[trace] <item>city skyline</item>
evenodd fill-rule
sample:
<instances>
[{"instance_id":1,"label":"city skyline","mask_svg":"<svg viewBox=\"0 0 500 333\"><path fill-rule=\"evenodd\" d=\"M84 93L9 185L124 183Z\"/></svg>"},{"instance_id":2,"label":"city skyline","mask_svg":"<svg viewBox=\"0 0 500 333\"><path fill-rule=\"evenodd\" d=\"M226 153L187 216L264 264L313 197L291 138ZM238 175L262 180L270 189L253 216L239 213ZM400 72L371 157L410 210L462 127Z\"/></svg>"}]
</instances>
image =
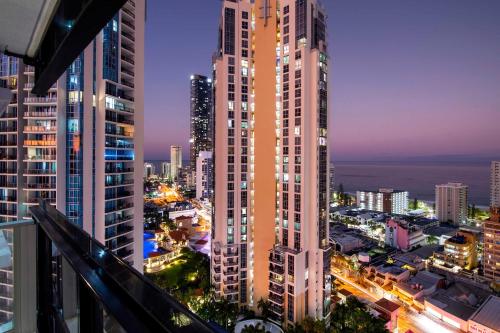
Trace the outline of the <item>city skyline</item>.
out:
<instances>
[{"instance_id":1,"label":"city skyline","mask_svg":"<svg viewBox=\"0 0 500 333\"><path fill-rule=\"evenodd\" d=\"M487 122L499 112L500 97L495 93L500 85L500 61L493 58L500 50L500 38L494 35L500 24L493 15L500 9L500 3L485 1L479 6L462 1L421 2L408 4L388 1L374 3L364 2L362 7L346 1L324 1L330 24L328 39L332 49L332 66L335 72L330 89L331 116L330 125L332 132L330 149L334 160L366 160L425 156L432 160L435 155L464 155L468 160L477 156L499 156L500 149L494 145L500 138L492 122ZM211 76L210 58L213 52L219 2L197 1L170 6L150 0L146 25L146 85L145 126L149 129L145 134L145 159L168 160L169 145L180 144L183 148L184 156L188 156L189 138L189 76L197 73ZM174 29L188 13L195 24L184 29L182 36ZM177 44L176 49L163 50L171 43Z\"/></svg>"}]
</instances>

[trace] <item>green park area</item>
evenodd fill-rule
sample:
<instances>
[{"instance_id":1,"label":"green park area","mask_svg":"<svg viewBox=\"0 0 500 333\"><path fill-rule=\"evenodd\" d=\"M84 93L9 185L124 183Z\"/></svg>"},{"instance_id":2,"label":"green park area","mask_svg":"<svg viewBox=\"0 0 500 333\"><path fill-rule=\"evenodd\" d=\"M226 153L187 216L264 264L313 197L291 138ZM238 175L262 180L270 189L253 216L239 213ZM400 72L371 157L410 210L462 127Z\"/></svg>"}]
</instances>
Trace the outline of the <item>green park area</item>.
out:
<instances>
[{"instance_id":1,"label":"green park area","mask_svg":"<svg viewBox=\"0 0 500 333\"><path fill-rule=\"evenodd\" d=\"M175 297L185 305L195 296L201 295L208 292L210 286L209 267L209 261L208 257L200 253L192 251L184 247L181 251L181 255L167 265L165 269L155 273L146 274L157 286L163 289Z\"/></svg>"}]
</instances>

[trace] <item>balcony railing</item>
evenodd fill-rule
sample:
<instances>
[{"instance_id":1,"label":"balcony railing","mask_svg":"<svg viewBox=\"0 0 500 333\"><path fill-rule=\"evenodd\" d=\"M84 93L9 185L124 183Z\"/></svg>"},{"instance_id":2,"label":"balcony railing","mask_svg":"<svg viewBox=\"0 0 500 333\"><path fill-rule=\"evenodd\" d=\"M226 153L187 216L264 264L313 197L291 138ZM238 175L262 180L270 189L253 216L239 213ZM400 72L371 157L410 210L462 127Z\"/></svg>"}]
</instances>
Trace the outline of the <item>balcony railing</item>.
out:
<instances>
[{"instance_id":1,"label":"balcony railing","mask_svg":"<svg viewBox=\"0 0 500 333\"><path fill-rule=\"evenodd\" d=\"M29 208L34 220L1 223L1 229L11 228L20 237L14 237L15 244L19 249L12 258L16 263L12 276L1 276L5 281L13 283L14 287L0 290L2 296L12 298L17 307L12 307L15 320L13 330L23 332L111 332L155 332L162 333L215 332L214 328L194 314L187 308L159 288L120 258L135 254L132 249L118 250L116 255L76 225L69 222L67 218L53 207L44 203ZM16 245L20 240L34 246L25 246Z\"/></svg>"},{"instance_id":2,"label":"balcony railing","mask_svg":"<svg viewBox=\"0 0 500 333\"><path fill-rule=\"evenodd\" d=\"M55 103L57 102L57 98L55 97L26 97L24 100L25 103Z\"/></svg>"}]
</instances>

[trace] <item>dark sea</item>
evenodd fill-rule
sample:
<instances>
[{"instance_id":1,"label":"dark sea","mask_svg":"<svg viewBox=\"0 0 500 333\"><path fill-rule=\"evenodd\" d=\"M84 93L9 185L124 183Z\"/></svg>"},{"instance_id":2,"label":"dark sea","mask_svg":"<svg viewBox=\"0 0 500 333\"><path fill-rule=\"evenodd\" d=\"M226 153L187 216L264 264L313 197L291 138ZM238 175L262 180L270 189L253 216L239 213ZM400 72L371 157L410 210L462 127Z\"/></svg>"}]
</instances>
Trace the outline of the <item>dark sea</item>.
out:
<instances>
[{"instance_id":1,"label":"dark sea","mask_svg":"<svg viewBox=\"0 0 500 333\"><path fill-rule=\"evenodd\" d=\"M450 182L460 182L469 186L469 203L473 203L479 206L489 206L489 198L490 164L485 162L478 163L466 162L354 162L333 162L335 169L335 185L338 190L338 184L342 183L345 191L354 193L358 190L376 190L383 187L405 190L409 191L410 198L416 198L420 200L435 201L435 185Z\"/></svg>"}]
</instances>

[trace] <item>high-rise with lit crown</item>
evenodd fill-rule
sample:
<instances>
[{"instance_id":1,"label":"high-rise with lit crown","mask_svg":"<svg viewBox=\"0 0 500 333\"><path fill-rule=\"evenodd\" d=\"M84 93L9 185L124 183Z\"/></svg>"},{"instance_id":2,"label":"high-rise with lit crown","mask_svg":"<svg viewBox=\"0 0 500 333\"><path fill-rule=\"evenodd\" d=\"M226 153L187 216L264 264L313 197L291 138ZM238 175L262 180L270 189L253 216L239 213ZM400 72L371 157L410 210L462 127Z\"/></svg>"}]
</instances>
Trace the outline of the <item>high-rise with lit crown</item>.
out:
<instances>
[{"instance_id":1,"label":"high-rise with lit crown","mask_svg":"<svg viewBox=\"0 0 500 333\"><path fill-rule=\"evenodd\" d=\"M214 60L215 119L215 195L211 274L216 293L243 306L255 307L260 298L269 299L274 316L285 323L299 322L306 316L329 320L331 283L329 274L328 207L329 198L327 117L328 109L327 87L328 77L328 57L326 43L326 19L323 9L316 0L285 0L231 1L227 0L223 2L219 33L219 48Z\"/></svg>"},{"instance_id":2,"label":"high-rise with lit crown","mask_svg":"<svg viewBox=\"0 0 500 333\"><path fill-rule=\"evenodd\" d=\"M142 272L143 164L142 148L143 132L144 36L145 0L129 0L75 60L43 98L31 93L35 79L34 68L12 57L0 56L0 80L12 90L12 100L5 112L0 115L0 222L6 222L29 217L28 208L44 198L67 216L70 221L82 227L90 234L136 268ZM0 323L8 320L12 313L12 299L4 296L13 295L7 282L4 295L0 294ZM13 280L9 265L0 268L0 283ZM9 233L4 231L6 241L10 243Z\"/></svg>"},{"instance_id":3,"label":"high-rise with lit crown","mask_svg":"<svg viewBox=\"0 0 500 333\"><path fill-rule=\"evenodd\" d=\"M212 79L199 74L190 76L190 81L191 85L190 90L190 162L191 170L196 170L196 161L201 151L212 151L213 147L212 141L213 131L213 120L212 97Z\"/></svg>"}]
</instances>

